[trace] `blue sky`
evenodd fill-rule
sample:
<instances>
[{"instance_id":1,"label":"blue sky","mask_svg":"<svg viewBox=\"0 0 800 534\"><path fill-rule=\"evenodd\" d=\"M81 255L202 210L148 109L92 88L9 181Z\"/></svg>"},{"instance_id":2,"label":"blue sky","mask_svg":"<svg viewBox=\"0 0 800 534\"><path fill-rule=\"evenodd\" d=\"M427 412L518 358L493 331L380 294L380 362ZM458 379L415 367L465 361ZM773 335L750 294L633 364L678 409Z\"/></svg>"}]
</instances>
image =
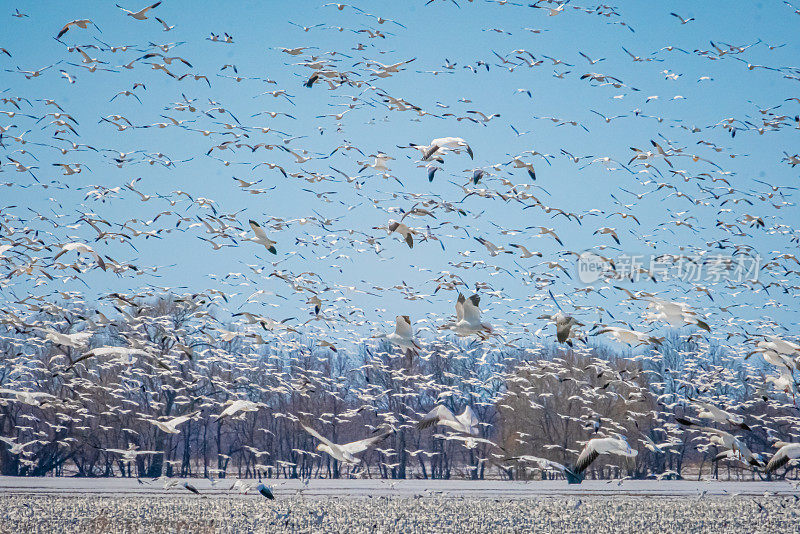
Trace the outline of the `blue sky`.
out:
<instances>
[{"instance_id":1,"label":"blue sky","mask_svg":"<svg viewBox=\"0 0 800 534\"><path fill-rule=\"evenodd\" d=\"M52 144L52 128L25 117L0 118L0 125L19 124L9 135L25 134L30 144L9 143L4 154L40 167L33 171L41 182L57 180L69 189L41 188L28 174L3 166L0 206L17 205L10 212L28 219L30 212L65 214L61 222L74 225L81 213L92 212L115 222L150 220L166 209L194 218L209 212L175 196L176 189L214 200L219 213L236 213L239 222L320 216L336 220L325 228L295 224L269 235L279 243L277 258L250 242L216 251L199 239L203 227L133 242L137 249L114 243L96 245L107 255L139 265L173 266L149 275L119 277L95 270L76 281L35 287L18 278L1 295L76 289L92 295L156 285L200 290L211 286L235 294L229 307L304 321L309 316L305 298L268 273L276 269L319 274L326 302L345 315L353 310L335 299L345 295L369 322L359 326L329 325L332 330L373 332L402 312L432 327L452 312L453 291L433 294L441 271L457 272L469 285L486 281L496 290L481 301L489 316L509 333L522 334L521 321L544 327L535 317L553 308L543 288L524 283L522 269L555 275L552 292L571 296L575 304L611 306L617 317L639 324L641 307L616 304L623 295L609 288L599 296L578 294L573 257L563 253L616 244L607 236L592 235L598 227L616 227L622 244L601 254L694 253L721 237L749 245L765 257L797 249L790 236L747 229L748 236L732 237L714 226L718 220L734 222L748 212L793 228L798 222L796 206L775 210L765 202L699 206L664 189L638 200L620 188L641 194L667 182L693 198L710 197L657 163L662 176L647 176L573 163L559 153L562 148L577 156L609 156L627 164L634 147L649 149L650 140L669 140L733 173L721 176L711 164L675 157L675 168L710 175L701 185L723 187L710 177L725 177L738 192L767 191L754 178L776 185L796 185L798 172L781 161L783 151L796 152L798 132L789 126L774 132L739 131L735 138L713 125L728 117L756 122L762 109L782 104L775 114L799 114L797 81L783 77L791 71L751 70L731 54L712 61L691 51L712 50L710 42L743 46L762 41L737 57L774 68L792 67L798 56L797 17L783 2L625 2L617 5L618 17L587 14L570 6L553 18L545 10L483 2L377 2L353 4L405 26L383 23L350 8L321 7L322 2L199 4L165 1L140 23L105 1L19 5L30 17L14 18L8 6L1 43L13 56L0 56L2 68L32 70L63 61L34 80L4 70L0 89L34 102L20 111L37 117L52 110L34 99L52 98L79 121L77 142L118 151L161 152L178 163L173 169L144 163L116 168L105 153L73 152L68 155L32 143ZM603 216L586 215L580 224L514 203L470 197L462 203L466 217L438 212L436 221L412 218L415 228L430 224L445 246L419 240L411 252L399 238L374 229L399 216L389 208L412 208L411 193L459 203L464 192L451 182L465 183L474 168L510 162L511 156L530 150L555 155L550 164L529 154L523 158L536 166L538 188L529 190L544 204L577 213L603 209ZM363 172L359 190L329 169L330 165L355 177L364 158L352 152L297 165L289 153L260 150L213 151L232 165L205 156L209 148L230 136L202 134L181 128L138 128L120 132L101 117L120 113L137 126L163 122L161 115L193 120L185 126L222 132L231 118L165 111L184 94L202 110L221 105L247 126L268 126L301 138L284 145L322 158L345 140L369 154L384 151L395 158L390 167L402 184ZM311 70L299 64L304 56L289 56L276 47L314 46L310 54L338 51L336 68L435 114L465 115L470 110L501 114L486 125L387 110L373 89L360 94L359 106L339 121L317 116L344 111L342 95L359 95L365 88L302 87ZM723 325L717 306L741 301L741 317L769 316L788 327L796 321L790 294L739 292L713 284L714 302L687 285L642 283L625 285L682 299L712 317L720 329L744 327ZM187 59L193 66L173 65L175 73L204 73L211 82L173 79L139 61L133 70L116 68L144 52L110 52L85 48L97 40L149 51L148 43L184 42L167 53ZM476 159L451 153L431 184L415 162L419 153L396 147L446 136L460 136L470 143ZM62 41L80 46L118 72L89 72L76 65L81 57L53 39L65 21L87 17L101 29L70 29ZM512 255L491 256L474 238L483 237L499 246L520 243L564 265L571 279L535 258L524 260ZM123 187L117 199L102 203L84 200L87 185L119 186L138 178L140 192L177 199L175 207L160 197L143 202ZM29 226L54 233L49 242L93 239L88 226L54 228L42 221L27 220ZM389 64L414 58L400 73L381 80L365 76L365 59ZM524 170L506 168L483 180L482 187L504 191L501 177L519 184L531 183ZM288 172L320 172L335 179L315 184L254 165L267 161L284 165ZM533 68L503 69L494 52L513 61L523 48L545 63ZM512 236L499 231L540 225L555 228L565 247L527 231ZM579 77L591 71L616 76L629 87L596 87ZM381 238L381 254L348 241L348 229ZM306 32L290 23L388 31L386 39L368 39L365 34L320 27ZM264 180L254 188L276 188L263 195L250 195L236 186L231 177ZM92 170L66 177L50 164L81 161ZM216 75L228 63L236 65L240 76L275 80L233 80ZM405 300L399 290L378 290L406 282L425 298ZM249 143L283 142L279 134L250 131ZM249 273L251 285L240 287L221 280L230 272ZM620 209L613 193L642 223L606 216ZM658 224L692 216L696 231ZM147 84L134 98L114 95L137 82ZM587 130L533 117L555 117L581 122ZM233 35L233 45L207 41L210 33ZM451 263L481 260L486 268L456 269ZM260 111L282 111L297 118L252 116ZM292 100L256 94L285 88ZM261 288L281 296L263 295L246 304L243 299ZM621 47L654 61L633 62ZM457 64L451 73L429 74L443 69L446 59ZM590 110L609 116L627 115L608 124ZM578 52L606 60L591 66ZM578 310L589 323L597 320L596 312ZM313 235L325 246L300 246ZM61 68L77 79L72 85L59 76ZM722 153L696 143L701 140L720 145ZM250 272L247 264L267 267L262 275ZM166 33L153 15L176 27ZM670 12L696 19L682 25ZM552 66L546 55L573 65ZM40 160L12 152L24 147ZM690 52L660 50L671 45ZM348 290L351 286L379 297Z\"/></svg>"}]
</instances>

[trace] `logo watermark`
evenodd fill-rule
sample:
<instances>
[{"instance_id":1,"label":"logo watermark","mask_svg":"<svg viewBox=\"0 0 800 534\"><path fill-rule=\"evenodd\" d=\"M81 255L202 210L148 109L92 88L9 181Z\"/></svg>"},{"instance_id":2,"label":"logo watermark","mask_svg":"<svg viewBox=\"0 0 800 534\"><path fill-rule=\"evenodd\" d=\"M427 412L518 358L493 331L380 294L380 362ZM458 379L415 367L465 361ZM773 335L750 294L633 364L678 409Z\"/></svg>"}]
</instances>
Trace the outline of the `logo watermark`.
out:
<instances>
[{"instance_id":1,"label":"logo watermark","mask_svg":"<svg viewBox=\"0 0 800 534\"><path fill-rule=\"evenodd\" d=\"M576 266L578 279L585 284L591 284L598 281L631 281L650 280L658 282L670 280L677 280L692 283L731 281L738 282L757 279L761 264L760 257L756 255L742 254L731 255L717 254L690 255L678 254L631 254L623 253L613 257L606 257L591 251L585 251L579 255Z\"/></svg>"}]
</instances>

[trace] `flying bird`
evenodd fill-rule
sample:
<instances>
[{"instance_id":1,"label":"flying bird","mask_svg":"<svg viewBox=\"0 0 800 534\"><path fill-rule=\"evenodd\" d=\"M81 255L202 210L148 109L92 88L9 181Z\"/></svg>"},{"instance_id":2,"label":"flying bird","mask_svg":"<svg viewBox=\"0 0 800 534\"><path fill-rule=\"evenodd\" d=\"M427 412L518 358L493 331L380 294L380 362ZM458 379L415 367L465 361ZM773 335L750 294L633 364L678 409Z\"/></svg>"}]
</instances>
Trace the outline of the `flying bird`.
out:
<instances>
[{"instance_id":1,"label":"flying bird","mask_svg":"<svg viewBox=\"0 0 800 534\"><path fill-rule=\"evenodd\" d=\"M78 20L74 20L66 23L56 36L56 39L59 39L70 30L70 28L74 26L85 30L88 26L90 24L94 26L99 30L95 24L89 19L80 19Z\"/></svg>"},{"instance_id":2,"label":"flying bird","mask_svg":"<svg viewBox=\"0 0 800 534\"><path fill-rule=\"evenodd\" d=\"M324 452L340 462L353 465L361 463L361 459L355 456L355 455L365 451L379 443L391 434L391 431L384 431L377 435L357 441L344 444L336 444L321 435L311 427L301 423L301 427L308 433L320 442L315 449L319 451Z\"/></svg>"},{"instance_id":3,"label":"flying bird","mask_svg":"<svg viewBox=\"0 0 800 534\"><path fill-rule=\"evenodd\" d=\"M162 1L158 1L158 2L143 8L138 11L134 12L127 9L117 4L115 5L129 16L137 20L146 20L149 18L145 15L149 10L154 9L160 5Z\"/></svg>"},{"instance_id":4,"label":"flying bird","mask_svg":"<svg viewBox=\"0 0 800 534\"><path fill-rule=\"evenodd\" d=\"M251 240L256 243L264 246L268 251L274 255L278 254L275 246L277 242L270 240L267 236L263 229L258 223L251 219L249 222L251 228L255 235Z\"/></svg>"},{"instance_id":5,"label":"flying bird","mask_svg":"<svg viewBox=\"0 0 800 534\"><path fill-rule=\"evenodd\" d=\"M625 437L617 434L611 437L597 438L590 439L586 444L580 454L573 468L569 468L569 483L580 483L586 469L602 454L607 454L618 455L626 457L633 457L637 456L638 452L630 447Z\"/></svg>"},{"instance_id":6,"label":"flying bird","mask_svg":"<svg viewBox=\"0 0 800 534\"><path fill-rule=\"evenodd\" d=\"M681 23L683 25L695 20L695 17L685 18L671 11L670 15L677 18Z\"/></svg>"}]
</instances>

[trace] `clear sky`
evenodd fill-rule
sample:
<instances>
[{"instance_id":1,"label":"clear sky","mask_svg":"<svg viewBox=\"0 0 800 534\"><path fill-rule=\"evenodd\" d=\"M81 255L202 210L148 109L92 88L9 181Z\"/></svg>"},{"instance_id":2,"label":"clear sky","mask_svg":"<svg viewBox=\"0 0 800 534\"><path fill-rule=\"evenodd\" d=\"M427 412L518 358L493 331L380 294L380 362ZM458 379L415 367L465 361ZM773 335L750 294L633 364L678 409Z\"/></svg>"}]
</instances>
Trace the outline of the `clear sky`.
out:
<instances>
[{"instance_id":1,"label":"clear sky","mask_svg":"<svg viewBox=\"0 0 800 534\"><path fill-rule=\"evenodd\" d=\"M570 3L556 17L526 5L460 1L355 3L363 11L322 7L323 2L164 2L138 22L109 2L4 3L1 44L12 56L0 55L1 95L26 97L19 110L4 103L0 109L36 117L0 115L0 126L17 125L5 134L0 210L24 218L23 224L50 235L45 242L93 241L96 233L79 218L93 212L115 225L126 220L151 221L162 211L172 211L150 224L131 223L128 226L164 230L156 240L141 236L127 243L94 243L96 250L144 269L160 265L157 273L121 276L97 270L82 275L83 282L58 280L34 287L33 280L16 277L0 285L0 296L10 301L29 292L49 295L54 290L82 290L91 300L92 295L152 286L185 287L192 292L212 287L231 294L230 311L244 310L301 323L311 316L305 301L310 293L297 292L270 272L317 273L314 285L330 310L363 325L317 324L313 327L346 333L350 328L365 334L387 327L397 313L433 327L452 312L453 290L437 292L435 279L446 270L462 277L467 284L488 283L481 306L501 330L529 338L546 323L536 318L555 309L546 299L546 276L553 292L576 305L609 307L615 318L640 324L643 305L618 304L624 294L608 287L600 295L576 292L586 286L576 276L574 253L602 245L598 252L614 259L625 254L733 254L734 248L715 249L714 241L753 246L766 263L778 254L796 253L798 211L794 205L777 209L756 196L774 186L797 186L798 171L780 160L797 151L799 16L778 0L764 2L622 2L614 5L617 16L575 9L596 4ZM736 303L738 318L770 317L791 329L798 319L790 304L796 290L773 287L768 293L726 286L725 281L704 281L714 299L694 290L695 283L654 283L646 279L626 286L685 300L712 321L715 331L752 329L718 309ZM174 191L214 200L218 213L234 214L249 238L248 218L267 225L272 217L295 221L268 232L277 243L277 256L237 237L237 245L213 250L197 217L211 212ZM517 184L533 184L523 169L489 167L508 163L514 154L535 166L537 179L529 192L543 204L582 216L581 223L513 200L479 198L476 194L462 201L464 185L475 167L490 171L477 187L507 194ZM377 229L427 197L461 205L466 215L435 210L436 219L409 217L403 221L420 231L412 251L396 236ZM456 136L467 140L475 155L448 154L431 184L420 166L418 151L398 148L409 143L428 144L435 137ZM323 82L309 89L301 85L313 71L300 63L312 55L333 59L332 67L368 84L329 90ZM61 136L97 148L64 154L50 147L66 146L53 138L52 117L36 120L55 109L36 99L53 99L78 121L76 133ZM329 167L358 176L359 161L372 161L354 151L331 152L345 140L368 155L382 151L394 157L388 180L365 169L354 187ZM630 147L652 150L651 139L683 150L671 159L672 168L661 158L652 161L657 169L613 164L610 171L593 158L608 157L627 165L634 153ZM289 152L244 147L206 152L213 146L231 138L225 123L245 126L251 143L277 143L313 158L299 164ZM136 62L133 69L119 67L154 50L152 44L177 43L166 55L187 59L167 66L176 75L195 72L209 78L176 80L148 64L162 58L148 58ZM140 178L135 188L151 198L146 201L124 187L104 203L84 196L96 185L114 188ZM389 110L378 94L401 98L439 117ZM147 164L144 153L134 154L120 169L112 159L115 152L162 153L176 164ZM414 59L399 72L383 79L370 74L370 59L386 65ZM768 114L786 115L785 127L760 134L757 128ZM73 44L114 72L88 72ZM581 76L591 72L614 76L624 87L601 86ZM65 22L89 17L100 29L75 27L53 40ZM482 237L515 253L493 256L473 238ZM232 177L262 181L251 188L270 190L252 195L237 186ZM85 163L81 174L64 176L53 163ZM786 287L797 286L796 274L761 275ZM18 173L9 158L38 167L31 171L43 185L55 180L46 190L29 173ZM521 259L511 243L543 252L543 258ZM256 165L266 161L303 174L299 179ZM136 127L123 130L100 118L125 116ZM746 213L762 217L767 228L750 228L741 222ZM576 312L588 325L608 316L580 308ZM193 100L198 112L172 110L183 95ZM188 121L180 127L140 127L167 121L162 115ZM735 137L715 125L728 117L741 129ZM528 226L554 227L564 246ZM716 225L720 221L739 224L743 235L734 236ZM455 117L500 114L484 125ZM615 227L621 244L607 235L594 235L599 227ZM233 35L233 44L211 42L211 33ZM428 224L444 245L421 239ZM343 112L351 101L357 105L340 120L319 116ZM61 62L28 80L18 70L31 71ZM333 219L324 226L297 222L299 218ZM293 117L252 116L263 111L289 112ZM278 49L315 47L295 57ZM59 226L35 218L31 210L55 218ZM138 98L121 95L139 81L147 87L133 90ZM210 117L199 112L221 106L234 115L212 112ZM25 144L7 139L30 129ZM684 170L697 178L686 181L669 170ZM329 175L319 183L306 180L314 172ZM641 223L609 214L623 210ZM178 215L194 219L175 230ZM225 64L235 64L241 82L226 77L235 75ZM379 29L386 38L353 30ZM103 44L133 48L112 53ZM561 149L579 157L594 156L575 163ZM580 123L559 125L544 116ZM291 98L263 93L283 89ZM397 21L380 23L369 12ZM466 270L452 264L482 262ZM367 237L379 238L379 255ZM671 11L695 20L684 24ZM530 68L521 57L543 63ZM554 156L547 162L530 150ZM738 54L730 46L753 46ZM76 81L71 84L58 71L64 70ZM244 301L258 289L269 292ZM175 28L168 32L153 17ZM16 7L28 17L12 17ZM283 133L255 130L268 126ZM255 274L247 265L265 267Z\"/></svg>"}]
</instances>

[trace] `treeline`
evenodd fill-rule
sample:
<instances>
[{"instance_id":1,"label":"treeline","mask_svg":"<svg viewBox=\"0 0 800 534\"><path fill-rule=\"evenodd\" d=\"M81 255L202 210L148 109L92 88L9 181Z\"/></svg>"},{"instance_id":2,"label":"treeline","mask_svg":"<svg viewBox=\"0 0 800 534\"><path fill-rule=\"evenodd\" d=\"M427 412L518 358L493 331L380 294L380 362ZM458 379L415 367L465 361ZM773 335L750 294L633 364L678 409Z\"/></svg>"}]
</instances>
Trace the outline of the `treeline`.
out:
<instances>
[{"instance_id":1,"label":"treeline","mask_svg":"<svg viewBox=\"0 0 800 534\"><path fill-rule=\"evenodd\" d=\"M82 306L46 308L0 333L0 473L27 476L224 477L301 477L466 478L555 476L519 457L536 456L566 464L573 462L585 440L604 433L619 432L640 452L635 459L602 458L589 477L696 476L697 469L729 476L762 476L732 464L728 469L710 461L720 451L701 436L677 426L674 416L691 414L690 398L714 398L741 413L754 423L744 438L754 451L769 451L774 438L756 424L766 415L772 431L794 433L792 403L763 395L763 373L754 362L746 362L673 331L658 349L633 358L598 345L566 350L555 346L512 348L501 344L449 338L429 344L411 361L385 341L369 340L339 349L274 325L219 324L211 305L195 296L157 299L119 305L115 319ZM480 421L480 437L497 445L481 441L467 449L462 441L449 439L444 429L418 431L414 423L439 402L458 414L469 404ZM360 466L345 466L316 450L316 441L299 426L304 421L338 444L361 439L391 427L392 433L375 448L362 454ZM47 332L70 333L91 332L84 345L59 344ZM257 402L257 409L218 417L234 400ZM169 434L152 423L185 415L190 417ZM120 353L92 350L100 347L124 347Z\"/></svg>"}]
</instances>

